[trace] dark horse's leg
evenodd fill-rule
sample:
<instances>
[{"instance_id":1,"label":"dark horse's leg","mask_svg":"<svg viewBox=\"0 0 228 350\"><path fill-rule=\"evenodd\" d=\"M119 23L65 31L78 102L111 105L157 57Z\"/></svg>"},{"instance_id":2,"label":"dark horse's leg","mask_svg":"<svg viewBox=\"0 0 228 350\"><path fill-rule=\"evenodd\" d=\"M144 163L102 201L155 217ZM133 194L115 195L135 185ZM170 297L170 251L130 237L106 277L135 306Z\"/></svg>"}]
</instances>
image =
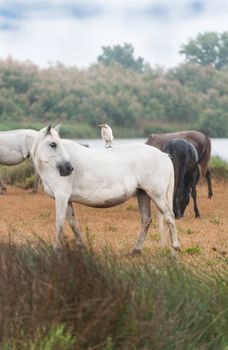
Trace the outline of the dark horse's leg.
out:
<instances>
[{"instance_id":1,"label":"dark horse's leg","mask_svg":"<svg viewBox=\"0 0 228 350\"><path fill-rule=\"evenodd\" d=\"M208 184L208 198L211 198L213 195L211 181L211 174L209 169L208 168L205 176Z\"/></svg>"}]
</instances>

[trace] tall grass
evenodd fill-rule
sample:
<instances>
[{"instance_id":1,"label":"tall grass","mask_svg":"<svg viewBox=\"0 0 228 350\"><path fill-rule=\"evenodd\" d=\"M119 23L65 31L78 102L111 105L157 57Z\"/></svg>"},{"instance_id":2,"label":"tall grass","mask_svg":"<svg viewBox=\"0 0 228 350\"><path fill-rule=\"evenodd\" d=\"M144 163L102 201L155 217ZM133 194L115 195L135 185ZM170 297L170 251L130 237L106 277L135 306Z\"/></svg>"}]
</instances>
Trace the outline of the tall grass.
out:
<instances>
[{"instance_id":1,"label":"tall grass","mask_svg":"<svg viewBox=\"0 0 228 350\"><path fill-rule=\"evenodd\" d=\"M33 247L29 245L20 247L10 243L0 245L0 348L4 350L22 349L27 350L57 350L102 349L106 350L145 349L190 349L226 349L228 342L227 326L228 322L228 294L227 273L204 273L197 268L187 268L163 256L148 258L129 259L112 256L107 252L98 258L92 251L78 251L67 244L61 252L56 253L52 248L41 242Z\"/></svg>"}]
</instances>

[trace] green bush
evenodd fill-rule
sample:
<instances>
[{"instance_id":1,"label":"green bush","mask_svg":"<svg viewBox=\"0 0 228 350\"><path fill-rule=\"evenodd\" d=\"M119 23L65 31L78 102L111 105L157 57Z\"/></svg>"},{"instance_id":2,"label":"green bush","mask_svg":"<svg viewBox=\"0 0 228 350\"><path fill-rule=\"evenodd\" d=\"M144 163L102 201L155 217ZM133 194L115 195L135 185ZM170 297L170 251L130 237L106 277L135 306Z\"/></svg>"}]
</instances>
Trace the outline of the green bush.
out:
<instances>
[{"instance_id":1,"label":"green bush","mask_svg":"<svg viewBox=\"0 0 228 350\"><path fill-rule=\"evenodd\" d=\"M224 160L217 156L212 156L210 160L209 167L211 168L213 176L218 179L221 180L221 179L226 180L228 180L228 163Z\"/></svg>"},{"instance_id":2,"label":"green bush","mask_svg":"<svg viewBox=\"0 0 228 350\"><path fill-rule=\"evenodd\" d=\"M205 109L201 115L200 116L198 124L198 129L205 133L206 135L210 135L210 137L223 137L224 135L228 136L228 114L221 110L215 109Z\"/></svg>"},{"instance_id":3,"label":"green bush","mask_svg":"<svg viewBox=\"0 0 228 350\"><path fill-rule=\"evenodd\" d=\"M106 122L116 129L118 137L147 137L151 132L162 131L183 130L187 126L191 129L195 127L205 132L211 137L228 137L227 121L228 99L228 68L219 71L211 67L205 67L195 64L184 64L166 71L159 67L152 69L148 64L142 72L127 69L120 65L114 64L106 66L98 63L84 70L80 70L76 67L66 67L60 63L41 70L30 62L19 62L9 59L0 61L0 80L1 84L0 107L0 130L7 130L17 128L32 128L39 129L50 122L54 124L61 122L65 125L62 132L64 137L96 137L99 133L97 125Z\"/></svg>"}]
</instances>

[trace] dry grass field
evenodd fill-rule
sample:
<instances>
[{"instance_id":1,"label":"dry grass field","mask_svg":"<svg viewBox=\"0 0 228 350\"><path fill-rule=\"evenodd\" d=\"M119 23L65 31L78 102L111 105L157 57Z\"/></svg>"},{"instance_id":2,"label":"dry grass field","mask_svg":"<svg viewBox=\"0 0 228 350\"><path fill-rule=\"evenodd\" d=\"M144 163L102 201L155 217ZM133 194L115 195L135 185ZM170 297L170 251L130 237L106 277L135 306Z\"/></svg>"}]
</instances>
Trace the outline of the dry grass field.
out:
<instances>
[{"instance_id":1,"label":"dry grass field","mask_svg":"<svg viewBox=\"0 0 228 350\"><path fill-rule=\"evenodd\" d=\"M40 188L38 194L32 195L27 191L14 187L8 187L7 194L0 196L1 217L0 222L0 246L1 250L0 263L0 350L24 349L74 350L91 349L108 350L142 349L173 350L185 349L192 350L227 350L228 342L227 328L228 320L228 286L227 281L228 247L227 241L228 229L228 182L217 182L213 181L214 196L211 200L207 199L207 189L205 183L198 187L198 202L201 213L201 219L195 219L191 202L184 218L176 221L182 248L177 260L171 260L168 249L160 249L155 207L153 210L155 219L149 230L142 256L131 258L125 256L135 241L139 227L139 217L135 198L120 206L108 209L95 209L75 204L85 243L92 249L80 251L72 249L73 245L69 244L57 255L50 245L55 236L55 203ZM67 223L65 229L68 241L73 242L72 234Z\"/></svg>"},{"instance_id":2,"label":"dry grass field","mask_svg":"<svg viewBox=\"0 0 228 350\"><path fill-rule=\"evenodd\" d=\"M191 262L200 266L204 265L227 267L228 261L228 182L214 182L213 183L214 196L211 200L207 199L207 189L206 184L201 184L198 188L198 204L201 215L200 219L194 219L192 200L186 211L184 218L176 221L181 247L180 260ZM45 240L53 241L55 232L55 210L54 201L47 196L40 187L37 195L31 195L28 191L13 187L8 187L7 193L0 196L1 217L0 222L0 240L12 240L21 244L27 241L33 241L36 236L40 237ZM127 202L122 205L108 209L95 209L76 204L74 205L85 242L93 247L96 252L105 251L112 251L121 257L131 249L136 238L139 227L139 217L137 206L136 198L132 198ZM156 220L157 215L155 208L152 208L153 216L153 222L150 227L143 251L143 255L153 255L159 251L159 238ZM71 241L73 237L67 222L65 225L65 232Z\"/></svg>"}]
</instances>

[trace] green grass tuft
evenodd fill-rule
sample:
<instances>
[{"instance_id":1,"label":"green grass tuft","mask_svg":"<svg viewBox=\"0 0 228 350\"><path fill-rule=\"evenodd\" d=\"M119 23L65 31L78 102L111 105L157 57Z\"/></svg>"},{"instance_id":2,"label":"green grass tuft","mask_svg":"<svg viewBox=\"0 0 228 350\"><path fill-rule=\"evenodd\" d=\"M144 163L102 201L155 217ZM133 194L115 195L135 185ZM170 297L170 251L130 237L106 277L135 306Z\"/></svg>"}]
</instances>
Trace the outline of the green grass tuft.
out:
<instances>
[{"instance_id":1,"label":"green grass tuft","mask_svg":"<svg viewBox=\"0 0 228 350\"><path fill-rule=\"evenodd\" d=\"M202 249L197 245L196 246L192 246L185 249L185 252L191 255L198 255L202 253Z\"/></svg>"},{"instance_id":2,"label":"green grass tuft","mask_svg":"<svg viewBox=\"0 0 228 350\"><path fill-rule=\"evenodd\" d=\"M6 244L0 243L0 308L1 312L0 323L0 348L4 350L61 350L100 349L104 350L147 349L165 350L188 349L224 349L228 344L227 326L228 322L228 295L227 270L223 273L203 271L197 267L186 267L164 255L131 259L115 256L111 250L98 257L91 251L78 251L67 243L61 252L56 252L48 245L40 241L32 248L30 244L20 247L10 243Z\"/></svg>"}]
</instances>

